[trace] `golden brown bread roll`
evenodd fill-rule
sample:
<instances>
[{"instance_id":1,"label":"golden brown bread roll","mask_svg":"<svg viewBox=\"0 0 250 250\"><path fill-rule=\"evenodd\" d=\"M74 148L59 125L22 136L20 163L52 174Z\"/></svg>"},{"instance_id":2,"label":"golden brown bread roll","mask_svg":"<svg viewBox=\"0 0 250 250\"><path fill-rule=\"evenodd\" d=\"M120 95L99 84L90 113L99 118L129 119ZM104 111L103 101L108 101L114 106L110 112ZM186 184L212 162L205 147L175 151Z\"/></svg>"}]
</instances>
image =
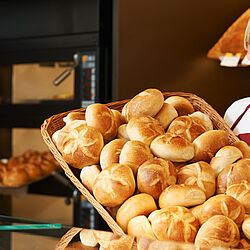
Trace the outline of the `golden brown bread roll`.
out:
<instances>
[{"instance_id":1,"label":"golden brown bread roll","mask_svg":"<svg viewBox=\"0 0 250 250\"><path fill-rule=\"evenodd\" d=\"M117 138L119 139L123 139L129 141L130 139L127 133L127 124L122 124L122 125L118 127Z\"/></svg>"},{"instance_id":2,"label":"golden brown bread roll","mask_svg":"<svg viewBox=\"0 0 250 250\"><path fill-rule=\"evenodd\" d=\"M71 122L59 131L56 142L56 145L59 151L62 154L63 158L67 163L76 168L82 168L89 165L97 164L99 163L100 155L102 149L104 145L103 137L101 133L96 129L79 120L76 120Z\"/></svg>"},{"instance_id":3,"label":"golden brown bread roll","mask_svg":"<svg viewBox=\"0 0 250 250\"><path fill-rule=\"evenodd\" d=\"M159 240L170 240L181 242L194 242L196 234L198 230L199 226L199 222L189 210L183 207L179 206L169 206L169 207L154 211L150 214L148 218L151 223L153 231L156 236Z\"/></svg>"},{"instance_id":4,"label":"golden brown bread roll","mask_svg":"<svg viewBox=\"0 0 250 250\"><path fill-rule=\"evenodd\" d=\"M246 142L242 141L237 141L231 144L231 145L238 148L242 153L243 154L243 158L250 158L250 148Z\"/></svg>"},{"instance_id":5,"label":"golden brown bread roll","mask_svg":"<svg viewBox=\"0 0 250 250\"><path fill-rule=\"evenodd\" d=\"M205 193L207 198L211 197L214 194L216 185L214 172L212 168L211 168L209 164L203 161L200 161L195 163L186 165L180 169L177 176L178 178L178 184L193 185L195 185L201 188Z\"/></svg>"},{"instance_id":6,"label":"golden brown bread roll","mask_svg":"<svg viewBox=\"0 0 250 250\"><path fill-rule=\"evenodd\" d=\"M80 173L80 178L83 184L89 191L89 192L93 194L93 186L95 181L97 177L100 173L101 171L99 166L97 165L90 165L92 166L87 166L82 169Z\"/></svg>"},{"instance_id":7,"label":"golden brown bread roll","mask_svg":"<svg viewBox=\"0 0 250 250\"><path fill-rule=\"evenodd\" d=\"M102 169L103 169L110 165L114 163L119 163L119 159L121 151L126 142L125 140L121 139L115 139L106 144L103 148L100 155L100 165Z\"/></svg>"},{"instance_id":8,"label":"golden brown bread roll","mask_svg":"<svg viewBox=\"0 0 250 250\"><path fill-rule=\"evenodd\" d=\"M201 205L199 205L189 208L189 210L199 221L200 211L201 206L202 208L202 203Z\"/></svg>"},{"instance_id":9,"label":"golden brown bread roll","mask_svg":"<svg viewBox=\"0 0 250 250\"><path fill-rule=\"evenodd\" d=\"M239 183L236 183L231 185L227 187L226 194L229 195L230 195L236 199L244 206L246 213L250 213L250 183L245 180L243 180Z\"/></svg>"},{"instance_id":10,"label":"golden brown bread roll","mask_svg":"<svg viewBox=\"0 0 250 250\"><path fill-rule=\"evenodd\" d=\"M222 170L236 161L243 157L242 153L241 152L237 147L231 146L224 146L219 150L211 160L210 163L211 168L213 169L216 176L217 177Z\"/></svg>"},{"instance_id":11,"label":"golden brown bread roll","mask_svg":"<svg viewBox=\"0 0 250 250\"><path fill-rule=\"evenodd\" d=\"M127 141L125 145L123 147L120 154L120 158L119 163L122 164L130 166L135 174L136 174L139 167L142 164L146 161L153 158L153 156L149 148L145 143L138 141Z\"/></svg>"},{"instance_id":12,"label":"golden brown bread roll","mask_svg":"<svg viewBox=\"0 0 250 250\"><path fill-rule=\"evenodd\" d=\"M194 156L194 147L192 143L191 143L185 138L175 135L168 133L159 136L154 139L151 144L150 147L154 155L161 158L176 162L185 162L193 158Z\"/></svg>"},{"instance_id":13,"label":"golden brown bread roll","mask_svg":"<svg viewBox=\"0 0 250 250\"><path fill-rule=\"evenodd\" d=\"M206 129L207 131L212 130L213 130L213 124L211 120L208 115L205 114L199 111L197 111L193 113L188 115L190 117L198 123L204 124L203 125Z\"/></svg>"},{"instance_id":14,"label":"golden brown bread roll","mask_svg":"<svg viewBox=\"0 0 250 250\"><path fill-rule=\"evenodd\" d=\"M101 171L101 172L97 177L94 183L93 189L93 193L95 197L98 202L105 206L111 207L115 207L122 204L125 200L132 196L135 190L135 181L133 173L130 167L120 164L114 164Z\"/></svg>"},{"instance_id":15,"label":"golden brown bread roll","mask_svg":"<svg viewBox=\"0 0 250 250\"><path fill-rule=\"evenodd\" d=\"M20 168L13 168L4 172L2 178L2 184L5 186L20 186L25 184L29 181L29 177L27 173L24 169Z\"/></svg>"},{"instance_id":16,"label":"golden brown bread roll","mask_svg":"<svg viewBox=\"0 0 250 250\"><path fill-rule=\"evenodd\" d=\"M247 180L245 181L250 182L250 159L246 158L239 160L235 163L230 165L227 167L218 175L217 180L217 194L226 193L227 187L228 187L233 184L241 182L243 180Z\"/></svg>"},{"instance_id":17,"label":"golden brown bread roll","mask_svg":"<svg viewBox=\"0 0 250 250\"><path fill-rule=\"evenodd\" d=\"M159 199L159 206L160 208L164 208L170 206L179 206L188 207L197 205L202 204L206 200L206 196L203 190L197 186L193 186L181 184L174 184L176 185L171 185L169 186L160 194Z\"/></svg>"},{"instance_id":18,"label":"golden brown bread roll","mask_svg":"<svg viewBox=\"0 0 250 250\"><path fill-rule=\"evenodd\" d=\"M185 98L180 96L170 96L172 97L168 97L165 101L165 103L168 103L172 105L177 111L179 116L187 115L193 113L194 111L193 105Z\"/></svg>"},{"instance_id":19,"label":"golden brown bread roll","mask_svg":"<svg viewBox=\"0 0 250 250\"><path fill-rule=\"evenodd\" d=\"M68 114L68 115L63 118L63 120L66 124L72 121L77 120L85 120L85 116L83 112L77 111L73 111L69 113Z\"/></svg>"},{"instance_id":20,"label":"golden brown bread roll","mask_svg":"<svg viewBox=\"0 0 250 250\"><path fill-rule=\"evenodd\" d=\"M103 104L97 103L96 103L89 105L86 109L86 110L85 114L87 125L95 128L100 131L100 132L103 136L105 142L109 141L115 138L116 136L118 127L113 113L110 108Z\"/></svg>"},{"instance_id":21,"label":"golden brown bread roll","mask_svg":"<svg viewBox=\"0 0 250 250\"><path fill-rule=\"evenodd\" d=\"M146 115L153 117L159 112L162 107L164 102L164 98L162 92L157 89L146 89L135 96L124 106L122 110L122 114L125 118L127 122L133 117L137 116Z\"/></svg>"},{"instance_id":22,"label":"golden brown bread roll","mask_svg":"<svg viewBox=\"0 0 250 250\"><path fill-rule=\"evenodd\" d=\"M156 203L151 195L143 193L141 193L133 196L126 200L117 211L116 220L118 224L123 230L125 232L127 232L127 226L129 221L133 218L137 216L142 215L148 216L151 212L157 209Z\"/></svg>"},{"instance_id":23,"label":"golden brown bread roll","mask_svg":"<svg viewBox=\"0 0 250 250\"><path fill-rule=\"evenodd\" d=\"M250 217L247 217L243 222L242 226L242 230L245 236L250 240Z\"/></svg>"},{"instance_id":24,"label":"golden brown bread roll","mask_svg":"<svg viewBox=\"0 0 250 250\"><path fill-rule=\"evenodd\" d=\"M131 235L140 238L142 237L152 239L156 239L156 238L152 230L152 227L147 217L143 215L141 215L133 218L128 222L127 231L128 235Z\"/></svg>"},{"instance_id":25,"label":"golden brown bread roll","mask_svg":"<svg viewBox=\"0 0 250 250\"><path fill-rule=\"evenodd\" d=\"M139 167L137 175L137 185L140 192L149 194L157 200L159 196L164 189L168 186L172 184L175 184L177 179L177 175L175 167L172 162L169 161L164 159L159 158L155 159L152 159L145 162Z\"/></svg>"},{"instance_id":26,"label":"golden brown bread roll","mask_svg":"<svg viewBox=\"0 0 250 250\"><path fill-rule=\"evenodd\" d=\"M245 210L242 204L237 200L231 196L222 194L218 195L217 195L210 198L201 206L199 215L199 220L201 224L205 223L208 219L216 215L223 215L228 217L231 219L240 227L244 219L245 215Z\"/></svg>"},{"instance_id":27,"label":"golden brown bread roll","mask_svg":"<svg viewBox=\"0 0 250 250\"><path fill-rule=\"evenodd\" d=\"M156 115L154 118L158 120L163 128L166 129L173 120L177 117L178 117L178 114L175 108L170 104L164 102L164 103L161 109Z\"/></svg>"},{"instance_id":28,"label":"golden brown bread roll","mask_svg":"<svg viewBox=\"0 0 250 250\"><path fill-rule=\"evenodd\" d=\"M227 132L223 130L211 130L205 132L196 138L193 142L195 150L195 154L193 160L192 158L192 162L203 161L210 162L211 159L219 149L230 144L230 140Z\"/></svg>"},{"instance_id":29,"label":"golden brown bread roll","mask_svg":"<svg viewBox=\"0 0 250 250\"><path fill-rule=\"evenodd\" d=\"M127 125L127 133L130 139L135 141L139 141L143 142L149 146L151 146L150 145L154 138L165 133L164 129L161 125L158 120L155 119L150 116L139 116L131 118Z\"/></svg>"},{"instance_id":30,"label":"golden brown bread roll","mask_svg":"<svg viewBox=\"0 0 250 250\"><path fill-rule=\"evenodd\" d=\"M191 142L193 142L198 136L207 131L206 127L198 120L193 119L189 116L180 116L173 120L171 124L169 126L167 132L173 134L183 137L184 137L190 141Z\"/></svg>"},{"instance_id":31,"label":"golden brown bread roll","mask_svg":"<svg viewBox=\"0 0 250 250\"><path fill-rule=\"evenodd\" d=\"M111 109L112 112L114 116L115 121L117 125L117 128L126 122L125 121L125 120L121 113L122 112L117 111L119 110Z\"/></svg>"},{"instance_id":32,"label":"golden brown bread roll","mask_svg":"<svg viewBox=\"0 0 250 250\"><path fill-rule=\"evenodd\" d=\"M234 221L227 217L222 215L216 215L212 217L202 225L197 234L195 241L195 245L207 247L237 247L239 243L240 239L240 235L239 230L237 226L234 222Z\"/></svg>"}]
</instances>

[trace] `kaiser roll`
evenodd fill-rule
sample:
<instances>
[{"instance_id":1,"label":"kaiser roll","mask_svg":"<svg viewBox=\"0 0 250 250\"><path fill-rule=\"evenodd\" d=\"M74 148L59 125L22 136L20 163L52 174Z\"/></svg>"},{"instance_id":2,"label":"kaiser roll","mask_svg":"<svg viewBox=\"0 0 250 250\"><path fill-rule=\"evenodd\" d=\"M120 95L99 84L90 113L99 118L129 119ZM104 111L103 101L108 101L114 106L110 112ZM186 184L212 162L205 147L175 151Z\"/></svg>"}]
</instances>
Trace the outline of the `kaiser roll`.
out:
<instances>
[{"instance_id":1,"label":"kaiser roll","mask_svg":"<svg viewBox=\"0 0 250 250\"><path fill-rule=\"evenodd\" d=\"M159 112L162 107L164 102L164 98L162 92L157 89L146 89L135 96L123 107L122 114L125 118L127 122L133 117L137 116L146 115L153 117Z\"/></svg>"},{"instance_id":2,"label":"kaiser roll","mask_svg":"<svg viewBox=\"0 0 250 250\"><path fill-rule=\"evenodd\" d=\"M237 226L234 222L234 221L227 217L222 215L216 215L212 217L202 225L197 234L195 241L195 245L207 247L228 247L226 248L236 247L239 243L240 239L240 235L239 230Z\"/></svg>"},{"instance_id":3,"label":"kaiser roll","mask_svg":"<svg viewBox=\"0 0 250 250\"><path fill-rule=\"evenodd\" d=\"M169 161L164 159L158 158L156 159L152 159L145 162L139 167L137 175L137 185L140 192L149 194L157 200L159 196L164 189L168 186L176 183L177 175L175 167L172 162Z\"/></svg>"},{"instance_id":4,"label":"kaiser roll","mask_svg":"<svg viewBox=\"0 0 250 250\"><path fill-rule=\"evenodd\" d=\"M244 219L242 226L242 230L245 236L250 240L250 217L248 217Z\"/></svg>"},{"instance_id":5,"label":"kaiser roll","mask_svg":"<svg viewBox=\"0 0 250 250\"><path fill-rule=\"evenodd\" d=\"M200 161L195 163L187 165L181 168L178 173L178 184L195 185L201 188L205 193L207 198L211 197L214 194L216 185L214 172L212 168L211 168L209 164L203 161Z\"/></svg>"},{"instance_id":6,"label":"kaiser roll","mask_svg":"<svg viewBox=\"0 0 250 250\"><path fill-rule=\"evenodd\" d=\"M118 225L122 228L124 232L127 232L127 226L129 221L133 218L137 216L142 215L148 216L151 212L157 209L156 203L151 195L143 193L141 193L133 196L126 200L120 207L117 212L116 219Z\"/></svg>"},{"instance_id":7,"label":"kaiser roll","mask_svg":"<svg viewBox=\"0 0 250 250\"><path fill-rule=\"evenodd\" d=\"M95 197L98 202L105 206L111 207L115 207L120 205L127 199L132 196L135 190L135 181L133 173L130 167L120 164L112 164L111 166L107 167L103 170L101 172L97 177L94 183L93 189L93 193Z\"/></svg>"},{"instance_id":8,"label":"kaiser roll","mask_svg":"<svg viewBox=\"0 0 250 250\"><path fill-rule=\"evenodd\" d=\"M196 234L198 230L199 226L199 222L191 212L187 209L183 207L179 206L169 206L169 207L154 211L150 214L148 218L152 226L153 232L159 240L166 240L182 242L194 242Z\"/></svg>"},{"instance_id":9,"label":"kaiser roll","mask_svg":"<svg viewBox=\"0 0 250 250\"><path fill-rule=\"evenodd\" d=\"M202 208L202 203L201 205L199 205L189 208L189 211L192 212L192 213L199 221L200 211L201 206Z\"/></svg>"},{"instance_id":10,"label":"kaiser roll","mask_svg":"<svg viewBox=\"0 0 250 250\"><path fill-rule=\"evenodd\" d=\"M204 124L203 125L206 129L207 131L212 130L213 130L213 124L211 120L208 115L205 114L199 111L197 111L193 113L188 115L190 117L198 123Z\"/></svg>"},{"instance_id":11,"label":"kaiser roll","mask_svg":"<svg viewBox=\"0 0 250 250\"><path fill-rule=\"evenodd\" d=\"M231 144L231 145L236 147L242 152L243 156L243 158L250 158L250 148L246 142L242 141L237 141Z\"/></svg>"},{"instance_id":12,"label":"kaiser roll","mask_svg":"<svg viewBox=\"0 0 250 250\"><path fill-rule=\"evenodd\" d=\"M184 162L189 160L193 158L194 154L194 148L193 144L189 142L186 138L168 133L159 136L154 139L151 144L150 147L154 155L161 158L164 158L171 161L178 162Z\"/></svg>"},{"instance_id":13,"label":"kaiser roll","mask_svg":"<svg viewBox=\"0 0 250 250\"><path fill-rule=\"evenodd\" d=\"M159 206L160 208L164 208L170 206L179 206L188 207L197 205L202 204L206 200L206 196L203 190L197 186L193 186L181 184L174 184L176 185L171 185L169 186L160 194L159 199Z\"/></svg>"}]
</instances>

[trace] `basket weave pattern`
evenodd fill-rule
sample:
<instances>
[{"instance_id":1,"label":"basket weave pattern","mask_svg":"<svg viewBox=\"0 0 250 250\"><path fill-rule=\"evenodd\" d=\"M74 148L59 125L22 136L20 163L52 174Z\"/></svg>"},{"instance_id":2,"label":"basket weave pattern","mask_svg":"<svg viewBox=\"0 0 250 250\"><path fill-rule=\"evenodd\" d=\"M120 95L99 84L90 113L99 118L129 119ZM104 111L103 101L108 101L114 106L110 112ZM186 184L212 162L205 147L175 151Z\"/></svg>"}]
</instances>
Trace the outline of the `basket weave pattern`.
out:
<instances>
[{"instance_id":1,"label":"basket weave pattern","mask_svg":"<svg viewBox=\"0 0 250 250\"><path fill-rule=\"evenodd\" d=\"M57 161L58 161L68 177L77 188L88 200L95 208L107 223L115 234L121 235L125 234L123 231L108 212L100 203L96 201L92 194L87 190L76 176L75 176L70 167L64 160L52 140L53 133L62 128L65 124L63 118L69 113L73 111L79 111L85 113L86 108L81 109L73 110L58 114L51 117L45 120L41 127L41 133L44 140L47 145ZM175 95L184 97L190 101L194 107L195 111L200 111L208 115L213 123L214 129L224 130L228 132L231 143L238 140L238 139L231 130L219 114L207 103L201 98L193 94L180 92L165 92L163 94L165 99L170 96L175 96ZM121 111L123 107L130 99L106 104L109 108L114 109Z\"/></svg>"}]
</instances>

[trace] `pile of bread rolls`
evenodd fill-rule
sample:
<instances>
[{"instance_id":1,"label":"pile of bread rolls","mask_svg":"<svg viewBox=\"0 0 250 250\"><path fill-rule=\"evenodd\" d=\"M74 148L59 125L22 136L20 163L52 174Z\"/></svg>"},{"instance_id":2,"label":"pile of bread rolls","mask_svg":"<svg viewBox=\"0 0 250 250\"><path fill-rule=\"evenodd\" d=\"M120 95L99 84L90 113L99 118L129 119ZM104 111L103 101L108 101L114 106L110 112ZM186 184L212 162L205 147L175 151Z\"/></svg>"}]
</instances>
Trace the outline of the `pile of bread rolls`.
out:
<instances>
[{"instance_id":1,"label":"pile of bread rolls","mask_svg":"<svg viewBox=\"0 0 250 250\"><path fill-rule=\"evenodd\" d=\"M114 215L119 226L129 235L161 240L168 240L191 243L204 246L237 247L242 239L249 240L249 219L245 219L250 211L250 148L244 141L238 141L231 144L227 131L213 129L213 123L207 115L194 109L193 105L186 98L179 96L172 96L165 99L161 91L157 89L147 89L138 94L124 105L121 112L111 109L103 104L96 103L87 107L86 112L71 112L64 118L65 126L53 134L52 138L65 161L72 167L81 169L80 178L85 187L91 192L99 203L116 211Z\"/></svg>"},{"instance_id":2,"label":"pile of bread rolls","mask_svg":"<svg viewBox=\"0 0 250 250\"><path fill-rule=\"evenodd\" d=\"M52 171L60 169L60 165L55 159L53 155L48 151L41 152L34 150L29 150L18 156L9 158L8 163L0 162L0 185L2 186L15 187L30 183L40 179L51 174Z\"/></svg>"}]
</instances>

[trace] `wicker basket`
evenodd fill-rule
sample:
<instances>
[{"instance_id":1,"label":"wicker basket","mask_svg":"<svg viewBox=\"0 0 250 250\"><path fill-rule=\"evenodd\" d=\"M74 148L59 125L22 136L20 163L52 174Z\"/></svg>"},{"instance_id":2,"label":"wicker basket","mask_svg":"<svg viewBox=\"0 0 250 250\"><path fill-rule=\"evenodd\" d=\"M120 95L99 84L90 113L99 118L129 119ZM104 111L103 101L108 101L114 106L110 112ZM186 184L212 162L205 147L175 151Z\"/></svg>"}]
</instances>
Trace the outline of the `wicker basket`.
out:
<instances>
[{"instance_id":1,"label":"wicker basket","mask_svg":"<svg viewBox=\"0 0 250 250\"><path fill-rule=\"evenodd\" d=\"M72 168L64 161L61 154L60 154L52 140L52 136L54 132L62 128L66 124L63 122L63 118L72 111L68 111L53 116L45 120L41 127L41 132L44 140L47 145L53 154L56 160L58 161L68 177L77 188L88 200L95 208L107 223L114 233L121 235L125 234L110 214L100 203L96 201L92 194L85 188L79 179L80 170ZM220 115L207 103L201 98L193 94L180 92L167 92L163 94L165 98L176 95L184 97L188 99L192 104L196 111L200 111L208 115L212 121L215 129L219 129L223 130L228 131L231 143L238 140L238 139L230 129ZM125 100L106 104L109 108L115 109L121 111L122 107L130 100ZM74 110L75 111L79 111L85 113L85 108Z\"/></svg>"}]
</instances>

